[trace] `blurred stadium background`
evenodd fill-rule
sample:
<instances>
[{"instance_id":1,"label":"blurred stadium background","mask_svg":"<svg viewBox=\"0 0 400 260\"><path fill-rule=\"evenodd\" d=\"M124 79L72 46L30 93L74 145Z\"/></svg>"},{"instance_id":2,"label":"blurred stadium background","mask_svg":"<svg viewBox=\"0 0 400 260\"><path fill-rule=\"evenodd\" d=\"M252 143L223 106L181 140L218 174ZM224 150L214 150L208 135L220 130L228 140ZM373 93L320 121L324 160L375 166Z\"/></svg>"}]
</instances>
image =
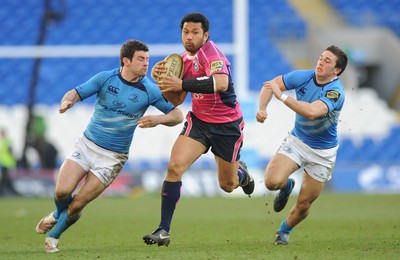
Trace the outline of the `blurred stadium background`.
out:
<instances>
[{"instance_id":1,"label":"blurred stadium background","mask_svg":"<svg viewBox=\"0 0 400 260\"><path fill-rule=\"evenodd\" d=\"M147 1L113 0L25 0L21 1L3 0L0 10L0 77L3 81L0 91L0 126L6 129L11 139L14 152L19 161L18 166L13 173L16 188L26 196L52 196L57 169L45 167L40 159L44 154L31 144L40 136L57 149L56 166L58 167L86 126L93 110L93 98L80 103L63 115L58 114L58 104L65 92L88 79L97 72L119 67L119 46L128 39L139 39L150 45L151 65L173 52L182 52L179 23L185 13L195 11L204 13L211 22L211 39L221 46L232 62L237 93L243 109L246 122L242 159L246 161L257 182L255 195L264 195L263 174L265 167L287 132L292 128L294 113L274 99L269 108L269 119L262 125L255 122L255 114L258 108L258 95L262 82L294 69L314 68L318 55L328 46L334 44L345 49L350 58L350 63L342 78L346 88L346 101L339 126L340 144L337 164L327 190L341 192L400 193L400 126L399 121L400 99L400 0L267 0L218 0L176 1L160 0ZM136 131L128 162L123 172L107 192L108 195L130 195L142 191L158 191L164 177L171 147L182 126L172 128L162 127ZM217 185L213 159L210 153L201 158L184 176L183 192L188 196L223 196ZM187 101L182 107L185 113L190 107ZM154 109L148 113L158 113Z\"/></svg>"}]
</instances>

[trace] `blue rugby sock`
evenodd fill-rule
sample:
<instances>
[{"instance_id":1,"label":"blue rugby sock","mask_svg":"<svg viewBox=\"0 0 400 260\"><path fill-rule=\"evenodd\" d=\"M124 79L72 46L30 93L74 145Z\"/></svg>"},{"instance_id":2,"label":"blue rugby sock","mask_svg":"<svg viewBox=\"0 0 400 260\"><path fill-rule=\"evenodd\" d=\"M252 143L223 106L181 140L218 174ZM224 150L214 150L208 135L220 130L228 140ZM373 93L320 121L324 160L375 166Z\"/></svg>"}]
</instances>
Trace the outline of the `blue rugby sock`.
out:
<instances>
[{"instance_id":1,"label":"blue rugby sock","mask_svg":"<svg viewBox=\"0 0 400 260\"><path fill-rule=\"evenodd\" d=\"M161 221L159 226L165 230L167 232L169 232L172 219L176 206L179 201L181 193L182 182L180 181L176 182L172 182L164 181L161 193L162 200L161 205Z\"/></svg>"},{"instance_id":2,"label":"blue rugby sock","mask_svg":"<svg viewBox=\"0 0 400 260\"><path fill-rule=\"evenodd\" d=\"M55 196L54 197L54 202L56 206L56 210L53 215L55 219L59 219L61 212L65 211L63 210L67 208L69 208L68 207L72 200L73 199L71 195L66 198L67 199L61 200L57 200Z\"/></svg>"},{"instance_id":3,"label":"blue rugby sock","mask_svg":"<svg viewBox=\"0 0 400 260\"><path fill-rule=\"evenodd\" d=\"M279 228L279 232L283 232L289 234L291 231L292 233L293 227L289 227L287 223L287 220L286 219L282 221Z\"/></svg>"},{"instance_id":4,"label":"blue rugby sock","mask_svg":"<svg viewBox=\"0 0 400 260\"><path fill-rule=\"evenodd\" d=\"M293 180L290 178L288 178L286 187L282 189L284 192L288 193L292 188L293 184Z\"/></svg>"},{"instance_id":5,"label":"blue rugby sock","mask_svg":"<svg viewBox=\"0 0 400 260\"><path fill-rule=\"evenodd\" d=\"M48 237L52 237L58 239L60 238L61 234L77 221L80 218L78 217L77 219L73 220L71 220L67 213L69 209L65 208L61 213L57 223L53 230L49 233Z\"/></svg>"}]
</instances>

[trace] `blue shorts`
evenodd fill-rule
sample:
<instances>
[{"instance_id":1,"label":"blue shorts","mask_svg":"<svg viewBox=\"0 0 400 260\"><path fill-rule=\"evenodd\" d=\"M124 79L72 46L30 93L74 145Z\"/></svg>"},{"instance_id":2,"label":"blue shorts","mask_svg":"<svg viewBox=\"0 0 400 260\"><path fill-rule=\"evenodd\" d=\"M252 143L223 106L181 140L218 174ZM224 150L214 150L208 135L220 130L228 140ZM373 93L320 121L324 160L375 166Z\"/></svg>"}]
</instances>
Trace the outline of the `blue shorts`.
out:
<instances>
[{"instance_id":1,"label":"blue shorts","mask_svg":"<svg viewBox=\"0 0 400 260\"><path fill-rule=\"evenodd\" d=\"M243 117L233 122L219 124L213 123L208 123L198 119L193 113L189 112L186 117L186 121L180 134L187 136L203 144L207 148L205 153L207 153L210 147L213 154L229 162L237 162L240 158L240 151L243 144L243 139L244 135L243 131L244 125Z\"/></svg>"}]
</instances>

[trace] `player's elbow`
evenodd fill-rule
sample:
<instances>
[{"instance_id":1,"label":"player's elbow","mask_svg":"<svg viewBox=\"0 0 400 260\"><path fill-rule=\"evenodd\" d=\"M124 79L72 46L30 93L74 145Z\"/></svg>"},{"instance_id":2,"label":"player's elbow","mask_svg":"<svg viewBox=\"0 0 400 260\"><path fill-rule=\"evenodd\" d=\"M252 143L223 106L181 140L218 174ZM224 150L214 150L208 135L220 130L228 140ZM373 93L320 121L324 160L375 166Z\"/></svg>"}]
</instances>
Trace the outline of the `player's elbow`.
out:
<instances>
[{"instance_id":1,"label":"player's elbow","mask_svg":"<svg viewBox=\"0 0 400 260\"><path fill-rule=\"evenodd\" d=\"M305 117L306 119L313 120L314 120L322 116L321 115L318 111L317 111L309 110L301 116Z\"/></svg>"},{"instance_id":2,"label":"player's elbow","mask_svg":"<svg viewBox=\"0 0 400 260\"><path fill-rule=\"evenodd\" d=\"M320 118L320 117L328 114L329 112L328 107L321 101L319 100L309 105L305 108L304 109L303 108L304 112L302 116L310 120L314 120Z\"/></svg>"},{"instance_id":3,"label":"player's elbow","mask_svg":"<svg viewBox=\"0 0 400 260\"><path fill-rule=\"evenodd\" d=\"M216 91L217 92L226 92L228 88L228 85L223 85L221 86L217 86Z\"/></svg>"},{"instance_id":4,"label":"player's elbow","mask_svg":"<svg viewBox=\"0 0 400 260\"><path fill-rule=\"evenodd\" d=\"M223 74L212 75L213 79L214 88L216 91L217 92L225 92L228 90L229 82L229 78L227 75Z\"/></svg>"},{"instance_id":5,"label":"player's elbow","mask_svg":"<svg viewBox=\"0 0 400 260\"><path fill-rule=\"evenodd\" d=\"M177 118L176 119L176 124L179 124L183 122L184 118L184 116L181 110L180 109L176 109L179 111L178 114Z\"/></svg>"},{"instance_id":6,"label":"player's elbow","mask_svg":"<svg viewBox=\"0 0 400 260\"><path fill-rule=\"evenodd\" d=\"M224 84L226 83L217 83L214 87L214 91L218 93L226 92L228 89L228 83Z\"/></svg>"},{"instance_id":7,"label":"player's elbow","mask_svg":"<svg viewBox=\"0 0 400 260\"><path fill-rule=\"evenodd\" d=\"M314 114L310 113L306 113L306 114L302 116L305 117L307 119L311 120L315 120L316 118Z\"/></svg>"},{"instance_id":8,"label":"player's elbow","mask_svg":"<svg viewBox=\"0 0 400 260\"><path fill-rule=\"evenodd\" d=\"M172 117L168 124L166 125L170 126L174 126L183 122L184 118L183 114L181 110L177 108L174 109L174 110L169 113L172 113Z\"/></svg>"},{"instance_id":9,"label":"player's elbow","mask_svg":"<svg viewBox=\"0 0 400 260\"><path fill-rule=\"evenodd\" d=\"M177 99L173 99L175 100L170 100L168 101L176 107L182 104L183 102L183 100Z\"/></svg>"}]
</instances>

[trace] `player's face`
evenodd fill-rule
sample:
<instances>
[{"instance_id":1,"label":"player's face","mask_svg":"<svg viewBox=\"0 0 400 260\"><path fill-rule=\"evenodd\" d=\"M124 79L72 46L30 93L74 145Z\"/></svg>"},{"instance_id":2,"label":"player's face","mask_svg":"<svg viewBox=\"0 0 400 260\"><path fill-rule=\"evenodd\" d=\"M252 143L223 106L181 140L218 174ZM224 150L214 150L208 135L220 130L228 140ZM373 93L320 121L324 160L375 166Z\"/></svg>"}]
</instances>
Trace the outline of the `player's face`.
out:
<instances>
[{"instance_id":1,"label":"player's face","mask_svg":"<svg viewBox=\"0 0 400 260\"><path fill-rule=\"evenodd\" d=\"M144 51L136 51L134 54L134 55L131 62L130 61L129 69L132 74L136 76L141 77L146 75L148 71L149 61L149 53Z\"/></svg>"},{"instance_id":2,"label":"player's face","mask_svg":"<svg viewBox=\"0 0 400 260\"><path fill-rule=\"evenodd\" d=\"M190 53L188 54L194 55L207 40L209 35L208 31L205 34L202 28L201 23L187 22L185 22L182 29L182 41L184 48Z\"/></svg>"},{"instance_id":3,"label":"player's face","mask_svg":"<svg viewBox=\"0 0 400 260\"><path fill-rule=\"evenodd\" d=\"M324 51L320 56L316 67L316 76L319 78L327 78L327 79L335 77L340 71L340 69L336 68L335 69L337 58L332 52L328 51Z\"/></svg>"}]
</instances>

